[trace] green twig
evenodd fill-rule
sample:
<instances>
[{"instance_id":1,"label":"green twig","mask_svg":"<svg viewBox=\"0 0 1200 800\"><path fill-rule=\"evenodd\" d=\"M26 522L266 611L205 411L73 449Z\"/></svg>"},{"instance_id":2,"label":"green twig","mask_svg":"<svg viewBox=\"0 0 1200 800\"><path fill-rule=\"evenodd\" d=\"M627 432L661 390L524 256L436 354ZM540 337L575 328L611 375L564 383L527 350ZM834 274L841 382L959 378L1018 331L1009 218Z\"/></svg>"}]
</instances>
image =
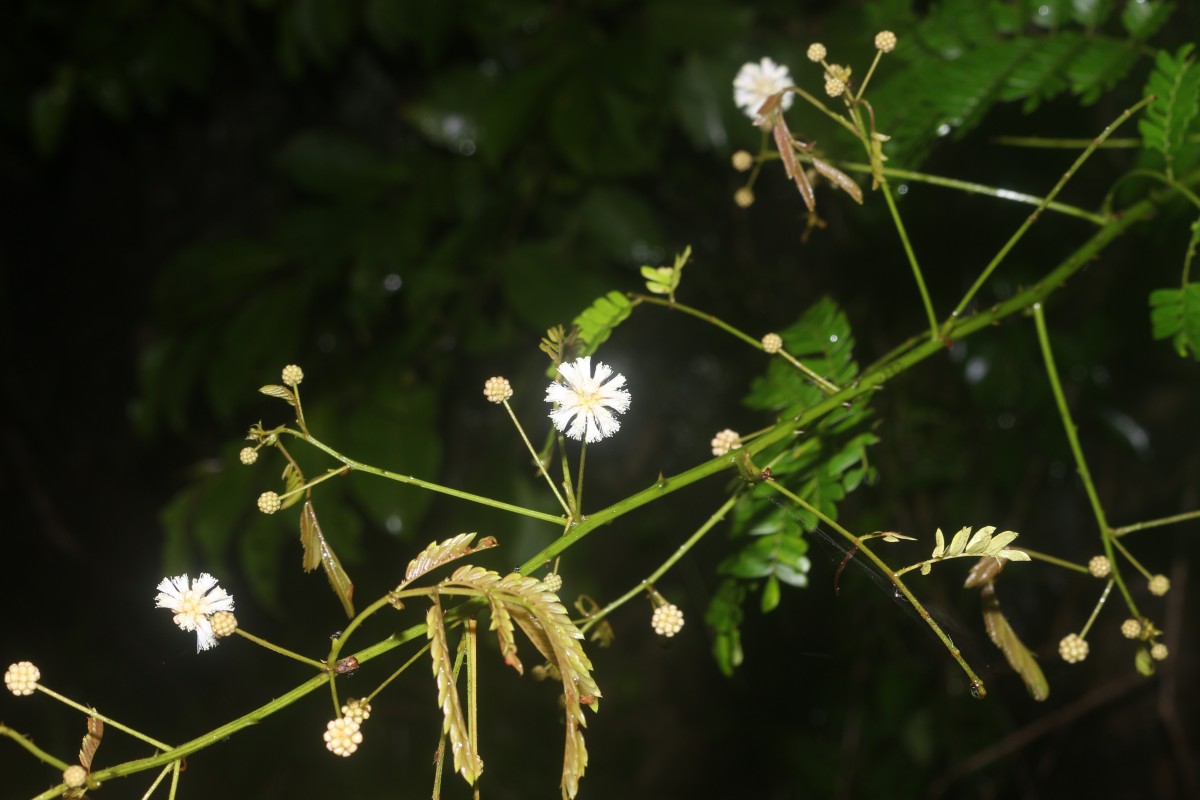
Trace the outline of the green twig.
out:
<instances>
[{"instance_id":1,"label":"green twig","mask_svg":"<svg viewBox=\"0 0 1200 800\"><path fill-rule=\"evenodd\" d=\"M312 436L289 428L284 428L279 431L303 440L334 458L353 470L367 473L391 480L459 498L466 501L495 508L535 519L560 525L566 520L562 517L537 511L425 481L411 476L406 476L368 465L345 456Z\"/></svg>"},{"instance_id":2,"label":"green twig","mask_svg":"<svg viewBox=\"0 0 1200 800\"><path fill-rule=\"evenodd\" d=\"M1085 574L1090 574L1087 566L1079 564L1021 546L1012 548L1024 552L1032 559L1045 562L1071 570Z\"/></svg>"},{"instance_id":3,"label":"green twig","mask_svg":"<svg viewBox=\"0 0 1200 800\"><path fill-rule=\"evenodd\" d=\"M1046 372L1073 456L1096 520L1105 554L1112 566L1112 575L1130 610L1135 617L1140 617L1135 603L1125 584L1113 552L1113 537L1078 438L1077 430L1068 407L1050 345L1042 304L1038 302L1032 307Z\"/></svg>"},{"instance_id":4,"label":"green twig","mask_svg":"<svg viewBox=\"0 0 1200 800\"><path fill-rule=\"evenodd\" d=\"M675 552L647 577L627 592L598 611L588 616L580 629L584 634L608 615L645 590L650 585L657 581L717 524L722 520L741 496L736 494L726 500L719 509L682 544L677 548Z\"/></svg>"},{"instance_id":5,"label":"green twig","mask_svg":"<svg viewBox=\"0 0 1200 800\"><path fill-rule=\"evenodd\" d=\"M986 690L982 681L966 661L954 643L895 572L865 544L861 538L853 534L818 509L775 481L767 480L767 485L815 515L824 523L835 530L878 567L899 593L903 595L945 646L953 659L958 663L970 680L973 695L981 698L986 696Z\"/></svg>"},{"instance_id":6,"label":"green twig","mask_svg":"<svg viewBox=\"0 0 1200 800\"><path fill-rule=\"evenodd\" d=\"M6 736L28 751L37 759L61 771L65 771L69 765L65 762L39 748L31 739L7 726L0 724L0 736Z\"/></svg>"},{"instance_id":7,"label":"green twig","mask_svg":"<svg viewBox=\"0 0 1200 800\"><path fill-rule=\"evenodd\" d=\"M1200 519L1200 510L1196 510L1167 517L1136 523L1111 530L1111 534L1115 537L1119 537L1133 532L1195 519Z\"/></svg>"},{"instance_id":8,"label":"green twig","mask_svg":"<svg viewBox=\"0 0 1200 800\"><path fill-rule=\"evenodd\" d=\"M320 661L315 660L294 652L249 633L239 627L235 631L238 635L263 647L279 654L322 670L326 669L326 664Z\"/></svg>"},{"instance_id":9,"label":"green twig","mask_svg":"<svg viewBox=\"0 0 1200 800\"><path fill-rule=\"evenodd\" d=\"M943 327L948 328L962 313L985 283L992 273L1038 219L1045 208L1061 191L1078 170L1090 157L1101 143L1135 113L1150 102L1153 98L1147 97L1126 110L1107 126L1088 148L1084 150L1037 207L999 250L965 294Z\"/></svg>"}]
</instances>

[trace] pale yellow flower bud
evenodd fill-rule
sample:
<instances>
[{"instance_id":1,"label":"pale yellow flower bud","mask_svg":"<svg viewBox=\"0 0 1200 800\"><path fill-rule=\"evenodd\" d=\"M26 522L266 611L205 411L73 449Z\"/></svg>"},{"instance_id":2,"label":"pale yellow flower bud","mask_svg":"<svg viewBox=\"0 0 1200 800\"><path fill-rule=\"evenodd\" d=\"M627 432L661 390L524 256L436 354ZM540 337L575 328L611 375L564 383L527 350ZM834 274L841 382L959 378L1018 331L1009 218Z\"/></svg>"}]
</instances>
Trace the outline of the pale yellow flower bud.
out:
<instances>
[{"instance_id":1,"label":"pale yellow flower bud","mask_svg":"<svg viewBox=\"0 0 1200 800\"><path fill-rule=\"evenodd\" d=\"M287 365L282 371L282 382L286 385L294 387L298 385L302 382L304 375L302 369L296 365Z\"/></svg>"},{"instance_id":2,"label":"pale yellow flower bud","mask_svg":"<svg viewBox=\"0 0 1200 800\"><path fill-rule=\"evenodd\" d=\"M753 157L747 150L738 150L732 156L732 165L734 169L740 172L748 171L753 165Z\"/></svg>"},{"instance_id":3,"label":"pale yellow flower bud","mask_svg":"<svg viewBox=\"0 0 1200 800\"><path fill-rule=\"evenodd\" d=\"M893 51L897 43L897 37L893 32L884 30L880 32L875 36L874 43L877 49L885 53L889 53Z\"/></svg>"},{"instance_id":4,"label":"pale yellow flower bud","mask_svg":"<svg viewBox=\"0 0 1200 800\"><path fill-rule=\"evenodd\" d=\"M808 59L813 62L820 62L824 60L827 54L825 46L820 43L814 43L809 46L806 54Z\"/></svg>"},{"instance_id":5,"label":"pale yellow flower bud","mask_svg":"<svg viewBox=\"0 0 1200 800\"><path fill-rule=\"evenodd\" d=\"M1089 651L1088 643L1083 638L1073 632L1062 639L1059 646L1059 652L1062 659L1068 663L1079 663L1086 659Z\"/></svg>"},{"instance_id":6,"label":"pale yellow flower bud","mask_svg":"<svg viewBox=\"0 0 1200 800\"><path fill-rule=\"evenodd\" d=\"M755 198L752 190L747 187L742 187L737 190L734 195L734 200L736 205L742 208L749 208L754 202Z\"/></svg>"},{"instance_id":7,"label":"pale yellow flower bud","mask_svg":"<svg viewBox=\"0 0 1200 800\"><path fill-rule=\"evenodd\" d=\"M276 492L270 491L261 494L257 502L258 509L265 514L273 514L280 510L282 506L282 501L280 497Z\"/></svg>"},{"instance_id":8,"label":"pale yellow flower bud","mask_svg":"<svg viewBox=\"0 0 1200 800\"><path fill-rule=\"evenodd\" d=\"M484 392L485 397L491 402L497 404L502 403L513 396L513 390L508 380L503 377L497 376L489 378L485 383Z\"/></svg>"},{"instance_id":9,"label":"pale yellow flower bud","mask_svg":"<svg viewBox=\"0 0 1200 800\"><path fill-rule=\"evenodd\" d=\"M239 457L240 462L245 465L251 465L255 463L258 457L258 453L256 449L251 447L245 447L240 450Z\"/></svg>"},{"instance_id":10,"label":"pale yellow flower bud","mask_svg":"<svg viewBox=\"0 0 1200 800\"><path fill-rule=\"evenodd\" d=\"M773 332L767 334L762 337L761 344L764 351L769 354L774 354L780 351L783 345L783 340L778 334Z\"/></svg>"}]
</instances>

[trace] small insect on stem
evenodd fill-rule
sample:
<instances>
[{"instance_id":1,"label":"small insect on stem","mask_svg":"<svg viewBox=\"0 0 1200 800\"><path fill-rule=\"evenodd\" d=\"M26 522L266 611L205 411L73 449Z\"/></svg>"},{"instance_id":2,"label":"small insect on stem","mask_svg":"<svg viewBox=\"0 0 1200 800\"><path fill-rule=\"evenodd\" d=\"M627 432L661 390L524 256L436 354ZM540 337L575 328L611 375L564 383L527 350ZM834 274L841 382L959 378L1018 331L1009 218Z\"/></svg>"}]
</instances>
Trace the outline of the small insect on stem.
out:
<instances>
[{"instance_id":1,"label":"small insect on stem","mask_svg":"<svg viewBox=\"0 0 1200 800\"><path fill-rule=\"evenodd\" d=\"M760 481L767 481L772 480L772 472L771 468L767 467L762 470L758 477Z\"/></svg>"},{"instance_id":2,"label":"small insect on stem","mask_svg":"<svg viewBox=\"0 0 1200 800\"><path fill-rule=\"evenodd\" d=\"M359 668L359 663L357 657L351 656L338 661L334 668L334 672L339 675L352 676Z\"/></svg>"}]
</instances>

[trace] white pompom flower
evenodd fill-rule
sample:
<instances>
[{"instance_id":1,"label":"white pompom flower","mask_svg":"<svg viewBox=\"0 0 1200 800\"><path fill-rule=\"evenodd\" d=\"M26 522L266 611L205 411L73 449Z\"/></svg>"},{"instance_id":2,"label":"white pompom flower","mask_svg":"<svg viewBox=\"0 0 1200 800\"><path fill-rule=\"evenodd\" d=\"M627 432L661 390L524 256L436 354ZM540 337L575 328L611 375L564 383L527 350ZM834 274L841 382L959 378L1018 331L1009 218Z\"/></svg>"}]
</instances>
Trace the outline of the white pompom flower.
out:
<instances>
[{"instance_id":1,"label":"white pompom flower","mask_svg":"<svg viewBox=\"0 0 1200 800\"><path fill-rule=\"evenodd\" d=\"M625 377L599 361L593 375L590 357L583 357L573 362L558 365L558 371L564 380L551 383L547 390L545 400L557 405L549 415L555 427L569 437L590 443L599 441L616 433L621 426L614 413L624 413L630 407L631 395L624 387Z\"/></svg>"},{"instance_id":2,"label":"white pompom flower","mask_svg":"<svg viewBox=\"0 0 1200 800\"><path fill-rule=\"evenodd\" d=\"M741 67L733 83L735 104L750 118L757 121L759 108L773 95L794 85L787 66L774 63L772 59L764 57L758 63L748 62ZM784 111L790 108L794 99L792 93L782 95L780 106Z\"/></svg>"},{"instance_id":3,"label":"white pompom flower","mask_svg":"<svg viewBox=\"0 0 1200 800\"><path fill-rule=\"evenodd\" d=\"M164 578L157 587L156 607L169 609L174 612L173 621L183 630L197 632L197 652L209 649L217 644L210 617L220 611L234 611L234 601L232 596L219 586L216 579L208 573L202 573L199 578L189 581L187 574L170 578Z\"/></svg>"}]
</instances>

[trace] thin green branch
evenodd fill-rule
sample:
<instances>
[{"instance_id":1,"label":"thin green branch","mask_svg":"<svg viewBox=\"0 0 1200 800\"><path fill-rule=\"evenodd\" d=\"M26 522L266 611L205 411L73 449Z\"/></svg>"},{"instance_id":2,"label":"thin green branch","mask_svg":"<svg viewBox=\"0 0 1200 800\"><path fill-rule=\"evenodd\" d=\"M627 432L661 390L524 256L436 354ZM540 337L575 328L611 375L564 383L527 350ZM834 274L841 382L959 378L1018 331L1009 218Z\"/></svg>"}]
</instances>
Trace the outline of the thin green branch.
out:
<instances>
[{"instance_id":1,"label":"thin green branch","mask_svg":"<svg viewBox=\"0 0 1200 800\"><path fill-rule=\"evenodd\" d=\"M657 581L685 555L716 525L726 516L740 496L736 494L729 498L667 559L647 577L624 594L587 618L580 630L584 634L611 613L642 592L650 585Z\"/></svg>"},{"instance_id":2,"label":"thin green branch","mask_svg":"<svg viewBox=\"0 0 1200 800\"><path fill-rule=\"evenodd\" d=\"M1029 194L969 181L958 180L930 174L894 168L885 167L881 170L886 177L893 178L958 190L971 194L977 194L1034 206L1041 206L1045 209L1089 221L1097 225L1107 224L1110 217L1057 201L1046 202L1044 198ZM837 167L849 172L863 173L872 174L872 165L855 162L834 162Z\"/></svg>"},{"instance_id":3,"label":"thin green branch","mask_svg":"<svg viewBox=\"0 0 1200 800\"><path fill-rule=\"evenodd\" d=\"M1049 340L1042 303L1038 302L1032 306L1040 346L1047 375L1072 453L1097 523L1103 547L1112 567L1112 575L1130 610L1136 616L1140 616L1135 603L1125 584L1113 552L1113 540L1098 493L1093 482L1063 390Z\"/></svg>"},{"instance_id":4,"label":"thin green branch","mask_svg":"<svg viewBox=\"0 0 1200 800\"><path fill-rule=\"evenodd\" d=\"M1042 149L1085 149L1095 144L1095 138L1064 138L1025 136L1010 136L1004 135L991 138L992 143L1004 146L1022 147ZM1099 149L1125 149L1140 148L1144 145L1142 139L1133 137L1108 139L1099 145ZM1199 142L1200 137L1195 137Z\"/></svg>"},{"instance_id":5,"label":"thin green branch","mask_svg":"<svg viewBox=\"0 0 1200 800\"><path fill-rule=\"evenodd\" d=\"M6 736L31 753L37 759L61 771L65 771L69 765L65 762L39 748L31 739L7 726L0 723L0 736Z\"/></svg>"},{"instance_id":6,"label":"thin green branch","mask_svg":"<svg viewBox=\"0 0 1200 800\"><path fill-rule=\"evenodd\" d=\"M1078 170L1096 150L1098 146L1135 113L1150 102L1153 98L1147 97L1126 110L1107 126L1088 148L1084 150L1071 166L1062 176L1050 192L997 253L968 290L943 327L948 328L963 312L994 271L1035 222L1040 218L1041 213L1046 207L1061 191Z\"/></svg>"},{"instance_id":7,"label":"thin green branch","mask_svg":"<svg viewBox=\"0 0 1200 800\"><path fill-rule=\"evenodd\" d=\"M36 687L37 691L41 692L89 716L98 718L108 726L121 731L161 750L169 750L170 746L106 716L94 708L85 706L39 683Z\"/></svg>"},{"instance_id":8,"label":"thin green branch","mask_svg":"<svg viewBox=\"0 0 1200 800\"><path fill-rule=\"evenodd\" d=\"M1111 530L1111 534L1116 538L1134 532L1200 518L1200 510L1196 510L1167 517L1136 523Z\"/></svg>"},{"instance_id":9,"label":"thin green branch","mask_svg":"<svg viewBox=\"0 0 1200 800\"><path fill-rule=\"evenodd\" d=\"M1080 638L1085 638L1101 609L1105 604L1110 594L1115 580L1111 579L1106 582L1106 586L1087 621L1079 633Z\"/></svg>"},{"instance_id":10,"label":"thin green branch","mask_svg":"<svg viewBox=\"0 0 1200 800\"><path fill-rule=\"evenodd\" d=\"M986 690L982 681L963 657L960 651L953 642L902 580L872 549L864 544L861 538L853 534L818 509L775 481L767 480L767 485L816 516L825 524L835 530L878 567L899 593L903 595L944 645L953 659L958 663L970 680L973 695L980 698L986 696Z\"/></svg>"},{"instance_id":11,"label":"thin green branch","mask_svg":"<svg viewBox=\"0 0 1200 800\"><path fill-rule=\"evenodd\" d=\"M235 630L236 634L267 649L284 656L301 662L321 670L326 669L326 664L320 661L315 660L289 650L247 632L240 627Z\"/></svg>"},{"instance_id":12,"label":"thin green branch","mask_svg":"<svg viewBox=\"0 0 1200 800\"><path fill-rule=\"evenodd\" d=\"M1012 548L1026 553L1032 559L1048 563L1084 574L1090 574L1087 566L1069 561L1021 546Z\"/></svg>"},{"instance_id":13,"label":"thin green branch","mask_svg":"<svg viewBox=\"0 0 1200 800\"><path fill-rule=\"evenodd\" d=\"M551 478L542 460L536 452L516 416L507 399L502 402L518 432L538 467L539 473L544 477L567 516L571 517L571 510Z\"/></svg>"},{"instance_id":14,"label":"thin green branch","mask_svg":"<svg viewBox=\"0 0 1200 800\"><path fill-rule=\"evenodd\" d=\"M310 435L286 427L278 431L303 440L354 470L451 496L470 502L491 507L558 525L563 525L567 518L537 511L425 481L411 476L402 475L362 463L340 453Z\"/></svg>"},{"instance_id":15,"label":"thin green branch","mask_svg":"<svg viewBox=\"0 0 1200 800\"><path fill-rule=\"evenodd\" d=\"M1114 539L1113 545L1131 565L1149 581L1152 577L1151 573L1142 565L1122 543Z\"/></svg>"}]
</instances>

